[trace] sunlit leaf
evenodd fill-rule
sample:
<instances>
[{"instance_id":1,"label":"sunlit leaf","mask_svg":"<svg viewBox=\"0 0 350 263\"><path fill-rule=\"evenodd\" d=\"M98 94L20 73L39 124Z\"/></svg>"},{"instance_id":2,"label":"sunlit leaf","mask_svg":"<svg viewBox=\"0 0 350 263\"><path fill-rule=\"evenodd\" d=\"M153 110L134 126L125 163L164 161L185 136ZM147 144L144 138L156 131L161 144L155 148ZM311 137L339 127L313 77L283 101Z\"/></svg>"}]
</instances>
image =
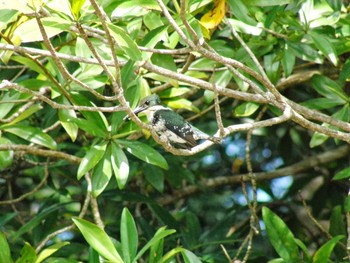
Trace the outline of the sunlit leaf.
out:
<instances>
[{"instance_id":1,"label":"sunlit leaf","mask_svg":"<svg viewBox=\"0 0 350 263\"><path fill-rule=\"evenodd\" d=\"M112 175L111 153L111 149L108 146L106 151L105 151L104 155L93 169L92 178L92 193L94 197L96 197L100 195L103 191L109 182Z\"/></svg>"},{"instance_id":2,"label":"sunlit leaf","mask_svg":"<svg viewBox=\"0 0 350 263\"><path fill-rule=\"evenodd\" d=\"M116 143L112 142L111 147L111 162L114 173L115 176L118 184L119 189L123 189L128 179L129 173L129 163L127 158L125 154Z\"/></svg>"},{"instance_id":3,"label":"sunlit leaf","mask_svg":"<svg viewBox=\"0 0 350 263\"><path fill-rule=\"evenodd\" d=\"M325 243L322 247L317 250L313 258L313 263L322 263L327 262L330 258L332 252L335 246L341 239L345 238L345 236L338 236L334 237Z\"/></svg>"},{"instance_id":4,"label":"sunlit leaf","mask_svg":"<svg viewBox=\"0 0 350 263\"><path fill-rule=\"evenodd\" d=\"M9 151L11 150L7 151L0 151L0 170L1 170L11 165L13 161L13 155L14 155L13 151ZM3 137L0 137L0 145L9 145L13 143L9 140Z\"/></svg>"},{"instance_id":5,"label":"sunlit leaf","mask_svg":"<svg viewBox=\"0 0 350 263\"><path fill-rule=\"evenodd\" d=\"M77 178L79 179L83 176L90 170L97 165L98 162L100 161L104 154L106 148L106 144L102 144L102 145L97 144L97 145L92 146L87 152L85 156L83 157L79 166L77 174Z\"/></svg>"},{"instance_id":6,"label":"sunlit leaf","mask_svg":"<svg viewBox=\"0 0 350 263\"><path fill-rule=\"evenodd\" d=\"M122 213L121 220L120 229L121 229L120 233L121 237L121 243L124 261L127 263L131 263L134 259L136 255L138 244L138 235L136 225L134 220L131 214L127 208L124 208Z\"/></svg>"},{"instance_id":7,"label":"sunlit leaf","mask_svg":"<svg viewBox=\"0 0 350 263\"><path fill-rule=\"evenodd\" d=\"M143 143L137 141L115 140L116 143L118 143L124 147L130 153L136 157L146 162L160 167L164 169L168 169L168 165L166 161L162 155L151 147Z\"/></svg>"},{"instance_id":8,"label":"sunlit leaf","mask_svg":"<svg viewBox=\"0 0 350 263\"><path fill-rule=\"evenodd\" d=\"M23 139L33 143L36 144L52 149L56 149L57 146L55 141L47 134L41 131L40 129L33 127L22 125L16 125L9 127L5 127L3 130L7 132L11 133Z\"/></svg>"},{"instance_id":9,"label":"sunlit leaf","mask_svg":"<svg viewBox=\"0 0 350 263\"><path fill-rule=\"evenodd\" d=\"M72 218L73 221L91 247L93 247L98 253L109 261L119 263L123 263L123 261L113 244L111 240L107 234L100 228L94 224L83 219L77 218Z\"/></svg>"},{"instance_id":10,"label":"sunlit leaf","mask_svg":"<svg viewBox=\"0 0 350 263\"><path fill-rule=\"evenodd\" d=\"M348 167L344 169L338 172L337 172L333 178L333 180L340 180L350 178L350 167Z\"/></svg>"},{"instance_id":11,"label":"sunlit leaf","mask_svg":"<svg viewBox=\"0 0 350 263\"><path fill-rule=\"evenodd\" d=\"M0 248L1 246L0 253L0 262L12 262L11 254L9 245L5 236L1 231L0 233Z\"/></svg>"},{"instance_id":12,"label":"sunlit leaf","mask_svg":"<svg viewBox=\"0 0 350 263\"><path fill-rule=\"evenodd\" d=\"M226 10L226 0L214 0L214 4L213 8L203 15L200 20L200 24L209 31L214 29L219 25L223 18L225 14Z\"/></svg>"},{"instance_id":13,"label":"sunlit leaf","mask_svg":"<svg viewBox=\"0 0 350 263\"><path fill-rule=\"evenodd\" d=\"M246 117L251 115L257 111L260 106L260 104L252 102L243 102L243 103L239 105L239 106L235 108L234 112L235 116L242 117Z\"/></svg>"},{"instance_id":14,"label":"sunlit leaf","mask_svg":"<svg viewBox=\"0 0 350 263\"><path fill-rule=\"evenodd\" d=\"M69 244L69 242L60 242L62 243L57 243L46 248L39 253L37 258L36 259L34 263L39 263L41 262L50 256L54 253L58 251L60 248Z\"/></svg>"}]
</instances>

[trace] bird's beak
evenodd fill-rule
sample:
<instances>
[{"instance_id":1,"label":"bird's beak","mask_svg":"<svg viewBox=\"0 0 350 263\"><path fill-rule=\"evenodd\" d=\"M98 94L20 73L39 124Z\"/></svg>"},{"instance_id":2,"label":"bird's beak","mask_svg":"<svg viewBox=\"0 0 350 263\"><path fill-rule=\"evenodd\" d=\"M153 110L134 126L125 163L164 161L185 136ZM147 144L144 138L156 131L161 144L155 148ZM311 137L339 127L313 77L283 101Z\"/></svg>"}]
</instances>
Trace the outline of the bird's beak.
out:
<instances>
[{"instance_id":1,"label":"bird's beak","mask_svg":"<svg viewBox=\"0 0 350 263\"><path fill-rule=\"evenodd\" d=\"M147 107L139 106L137 107L133 110L133 111L135 115L137 115L141 112L147 109L145 108ZM123 120L125 121L125 120L129 121L130 119L130 117L129 116L125 116Z\"/></svg>"}]
</instances>

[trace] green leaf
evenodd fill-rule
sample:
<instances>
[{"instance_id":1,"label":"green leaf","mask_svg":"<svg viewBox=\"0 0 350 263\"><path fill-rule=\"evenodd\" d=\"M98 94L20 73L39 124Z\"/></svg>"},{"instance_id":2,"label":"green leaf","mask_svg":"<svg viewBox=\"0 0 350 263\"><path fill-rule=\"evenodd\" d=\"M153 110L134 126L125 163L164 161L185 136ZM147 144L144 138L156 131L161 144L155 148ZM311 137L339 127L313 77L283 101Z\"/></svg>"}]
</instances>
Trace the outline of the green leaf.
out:
<instances>
[{"instance_id":1,"label":"green leaf","mask_svg":"<svg viewBox=\"0 0 350 263\"><path fill-rule=\"evenodd\" d=\"M313 148L322 144L329 138L327 135L321 133L315 132L312 136L312 137L309 144L310 148Z\"/></svg>"},{"instance_id":2,"label":"green leaf","mask_svg":"<svg viewBox=\"0 0 350 263\"><path fill-rule=\"evenodd\" d=\"M43 38L37 23L36 19L31 19L19 25L14 31L13 35L20 37L21 41L24 43L39 41L43 41ZM71 25L71 22L65 19L58 17L45 17L40 19L41 20L45 28L47 34L49 38L59 34L65 30L68 30Z\"/></svg>"},{"instance_id":3,"label":"green leaf","mask_svg":"<svg viewBox=\"0 0 350 263\"><path fill-rule=\"evenodd\" d=\"M257 6L276 6L290 4L294 1L292 0L250 0L246 2L248 5Z\"/></svg>"},{"instance_id":4,"label":"green leaf","mask_svg":"<svg viewBox=\"0 0 350 263\"><path fill-rule=\"evenodd\" d=\"M94 168L92 175L92 193L94 197L96 197L100 195L103 191L109 182L112 175L112 169L111 160L110 155L111 157L111 150L109 146L103 156L103 157L97 164Z\"/></svg>"},{"instance_id":5,"label":"green leaf","mask_svg":"<svg viewBox=\"0 0 350 263\"><path fill-rule=\"evenodd\" d=\"M239 106L235 108L234 112L235 116L242 117L246 117L251 115L257 111L260 105L260 104L252 102L243 102L243 103L239 105Z\"/></svg>"},{"instance_id":6,"label":"green leaf","mask_svg":"<svg viewBox=\"0 0 350 263\"><path fill-rule=\"evenodd\" d=\"M123 263L123 261L113 244L111 240L107 234L100 228L94 224L83 219L77 218L71 218L80 231L90 246L94 249L102 256L108 260L112 262Z\"/></svg>"},{"instance_id":7,"label":"green leaf","mask_svg":"<svg viewBox=\"0 0 350 263\"><path fill-rule=\"evenodd\" d=\"M160 169L160 168L153 166L148 166L144 171L145 175L145 179L156 189L160 192L163 192L164 188L164 175L163 170Z\"/></svg>"},{"instance_id":8,"label":"green leaf","mask_svg":"<svg viewBox=\"0 0 350 263\"><path fill-rule=\"evenodd\" d=\"M23 225L11 236L12 239L16 239L25 233L26 233L35 227L39 225L42 221L42 220L46 218L54 212L65 206L69 204L71 204L71 202L67 202L69 203L59 203L48 207L44 209L40 212L36 214L33 218Z\"/></svg>"},{"instance_id":9,"label":"green leaf","mask_svg":"<svg viewBox=\"0 0 350 263\"><path fill-rule=\"evenodd\" d=\"M80 16L80 11L86 0L73 0L71 6L72 12L75 18L78 20Z\"/></svg>"},{"instance_id":10,"label":"green leaf","mask_svg":"<svg viewBox=\"0 0 350 263\"><path fill-rule=\"evenodd\" d=\"M33 105L21 113L14 119L10 122L6 124L6 125L10 126L16 124L16 123L28 118L30 116L41 109L42 109L42 106L38 104L35 104Z\"/></svg>"},{"instance_id":11,"label":"green leaf","mask_svg":"<svg viewBox=\"0 0 350 263\"><path fill-rule=\"evenodd\" d=\"M11 165L13 161L13 151L0 151L0 170L1 170ZM12 143L11 141L3 137L0 137L0 146L1 144L6 145L11 145Z\"/></svg>"},{"instance_id":12,"label":"green leaf","mask_svg":"<svg viewBox=\"0 0 350 263\"><path fill-rule=\"evenodd\" d=\"M13 262L12 257L11 259L11 254L9 245L5 236L1 231L0 233L0 248L1 246L0 253L0 262Z\"/></svg>"},{"instance_id":13,"label":"green leaf","mask_svg":"<svg viewBox=\"0 0 350 263\"><path fill-rule=\"evenodd\" d=\"M320 34L313 32L315 31L310 31L309 34L313 40L313 41L315 45L322 53L324 55L332 62L334 66L337 66L338 64L338 59L335 48L333 46L326 36L324 34L320 35Z\"/></svg>"},{"instance_id":14,"label":"green leaf","mask_svg":"<svg viewBox=\"0 0 350 263\"><path fill-rule=\"evenodd\" d=\"M340 86L334 81L325 76L321 75L314 75L311 79L312 86L318 93L327 98L333 99L334 100L340 102L342 101L343 103L347 102L349 98L348 97Z\"/></svg>"},{"instance_id":15,"label":"green leaf","mask_svg":"<svg viewBox=\"0 0 350 263\"><path fill-rule=\"evenodd\" d=\"M307 101L301 103L301 105L305 106L311 109L314 109L319 110L333 108L337 106L345 104L344 103L344 101L336 100L329 98L314 98L316 99L311 99Z\"/></svg>"},{"instance_id":16,"label":"green leaf","mask_svg":"<svg viewBox=\"0 0 350 263\"><path fill-rule=\"evenodd\" d=\"M189 100L182 98L177 99L169 100L167 103L168 106L175 109L186 109L192 111L196 113L199 113L200 111L197 107L193 105L193 103Z\"/></svg>"},{"instance_id":17,"label":"green leaf","mask_svg":"<svg viewBox=\"0 0 350 263\"><path fill-rule=\"evenodd\" d=\"M139 159L151 164L158 166L166 170L168 169L168 165L167 162L162 155L151 147L143 143L137 141L115 140L115 142L120 144L124 147L125 147L127 151Z\"/></svg>"},{"instance_id":18,"label":"green leaf","mask_svg":"<svg viewBox=\"0 0 350 263\"><path fill-rule=\"evenodd\" d=\"M57 243L46 248L41 252L39 254L34 263L39 263L41 262L50 256L54 253L56 252L62 247L69 244L69 242L60 242L62 243Z\"/></svg>"},{"instance_id":19,"label":"green leaf","mask_svg":"<svg viewBox=\"0 0 350 263\"><path fill-rule=\"evenodd\" d=\"M183 249L181 252L182 255L185 263L201 263L202 261L192 252L186 249Z\"/></svg>"},{"instance_id":20,"label":"green leaf","mask_svg":"<svg viewBox=\"0 0 350 263\"><path fill-rule=\"evenodd\" d=\"M293 53L290 49L287 43L286 42L283 52L283 56L281 62L283 67L284 73L284 77L288 77L292 72L294 68L296 59L295 60L295 56Z\"/></svg>"},{"instance_id":21,"label":"green leaf","mask_svg":"<svg viewBox=\"0 0 350 263\"><path fill-rule=\"evenodd\" d=\"M9 127L5 127L3 130L7 132L11 133L23 139L33 143L36 144L52 149L56 149L57 146L55 141L47 134L41 131L40 129L33 127L21 125L16 125Z\"/></svg>"},{"instance_id":22,"label":"green leaf","mask_svg":"<svg viewBox=\"0 0 350 263\"><path fill-rule=\"evenodd\" d=\"M29 243L25 242L25 243L20 252L20 256L16 261L16 263L22 263L35 262L35 261L37 257L35 250Z\"/></svg>"},{"instance_id":23,"label":"green leaf","mask_svg":"<svg viewBox=\"0 0 350 263\"><path fill-rule=\"evenodd\" d=\"M112 142L111 147L111 160L112 166L117 182L119 189L123 189L127 182L129 174L129 165L128 160L126 156L119 146L116 143Z\"/></svg>"},{"instance_id":24,"label":"green leaf","mask_svg":"<svg viewBox=\"0 0 350 263\"><path fill-rule=\"evenodd\" d=\"M138 253L135 258L134 257L133 263L136 263L139 258L153 245L159 242L159 240L163 239L167 236L172 234L176 232L175 230L167 230L166 227L160 227L155 234Z\"/></svg>"},{"instance_id":25,"label":"green leaf","mask_svg":"<svg viewBox=\"0 0 350 263\"><path fill-rule=\"evenodd\" d=\"M162 41L161 40L166 38L167 34L167 30L168 26L161 26L157 28L152 30L145 36L140 44L141 46L149 48L154 48L158 42ZM145 60L149 59L152 55L152 53L150 52L142 52L142 58Z\"/></svg>"},{"instance_id":26,"label":"green leaf","mask_svg":"<svg viewBox=\"0 0 350 263\"><path fill-rule=\"evenodd\" d=\"M305 263L310 263L312 262L312 258L309 252L307 247L306 246L301 240L297 239L295 239L296 244L301 248L304 253L303 252L303 256Z\"/></svg>"},{"instance_id":27,"label":"green leaf","mask_svg":"<svg viewBox=\"0 0 350 263\"><path fill-rule=\"evenodd\" d=\"M161 260L163 253L164 239L161 239L156 242L154 242L150 249L149 256L149 263L155 263L162 262Z\"/></svg>"},{"instance_id":28,"label":"green leaf","mask_svg":"<svg viewBox=\"0 0 350 263\"><path fill-rule=\"evenodd\" d=\"M80 111L85 118L87 120L75 118L70 121L72 121L77 124L80 128L84 130L90 134L95 135L93 136L103 137L107 136L108 132L107 130L108 124L108 122L106 118L102 112ZM71 96L73 97L75 104L79 105L80 106L89 106L93 107L95 106L91 101L82 94L80 93L73 93L72 91Z\"/></svg>"},{"instance_id":29,"label":"green leaf","mask_svg":"<svg viewBox=\"0 0 350 263\"><path fill-rule=\"evenodd\" d=\"M77 117L76 112L73 110L63 109L59 109L58 112L58 117L61 123L61 124L67 133L70 137L73 142L76 140L78 133L78 126L77 124L72 122L72 119L76 119ZM60 103L62 103L65 105L70 105L70 104L66 98L62 96L60 98Z\"/></svg>"},{"instance_id":30,"label":"green leaf","mask_svg":"<svg viewBox=\"0 0 350 263\"><path fill-rule=\"evenodd\" d=\"M238 0L227 0L228 3L232 12L237 19L249 25L256 25L257 21L254 20L249 11L251 10L245 6L246 1Z\"/></svg>"},{"instance_id":31,"label":"green leaf","mask_svg":"<svg viewBox=\"0 0 350 263\"><path fill-rule=\"evenodd\" d=\"M104 154L106 148L106 144L98 144L91 147L81 161L81 162L78 169L77 176L78 180L83 176L90 170L97 165L98 162L100 161Z\"/></svg>"},{"instance_id":32,"label":"green leaf","mask_svg":"<svg viewBox=\"0 0 350 263\"><path fill-rule=\"evenodd\" d=\"M339 235L326 242L322 247L317 250L313 258L313 263L322 263L326 262L331 259L330 258L332 252L335 246L339 241L345 237L346 236Z\"/></svg>"},{"instance_id":33,"label":"green leaf","mask_svg":"<svg viewBox=\"0 0 350 263\"><path fill-rule=\"evenodd\" d=\"M127 263L131 263L134 259L136 255L138 243L138 235L136 225L133 218L131 214L127 208L124 208L122 213L121 220L120 231L121 239L121 243L123 254L124 261Z\"/></svg>"},{"instance_id":34,"label":"green leaf","mask_svg":"<svg viewBox=\"0 0 350 263\"><path fill-rule=\"evenodd\" d=\"M350 178L350 167L348 167L344 169L339 172L337 172L335 176L334 176L332 180L339 180L346 179Z\"/></svg>"},{"instance_id":35,"label":"green leaf","mask_svg":"<svg viewBox=\"0 0 350 263\"><path fill-rule=\"evenodd\" d=\"M299 254L297 245L295 241L292 233L282 219L279 217L268 208L264 206L262 211L263 219L265 224L269 239L272 245L280 257L281 257L287 262L300 262Z\"/></svg>"},{"instance_id":36,"label":"green leaf","mask_svg":"<svg viewBox=\"0 0 350 263\"><path fill-rule=\"evenodd\" d=\"M142 60L142 56L141 53L136 44L128 35L123 29L119 27L109 23L108 27L111 31L111 33L118 45L130 58L131 59L137 61Z\"/></svg>"}]
</instances>

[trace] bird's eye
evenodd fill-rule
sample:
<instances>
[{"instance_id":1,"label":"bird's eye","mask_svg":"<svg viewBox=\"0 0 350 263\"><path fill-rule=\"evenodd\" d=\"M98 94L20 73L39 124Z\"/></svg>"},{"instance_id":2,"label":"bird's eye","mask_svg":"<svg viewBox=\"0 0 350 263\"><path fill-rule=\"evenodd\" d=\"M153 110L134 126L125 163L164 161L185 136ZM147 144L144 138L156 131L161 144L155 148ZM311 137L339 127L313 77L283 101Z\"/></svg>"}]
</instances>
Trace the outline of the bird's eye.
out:
<instances>
[{"instance_id":1,"label":"bird's eye","mask_svg":"<svg viewBox=\"0 0 350 263\"><path fill-rule=\"evenodd\" d=\"M149 105L150 103L149 99L148 101L147 99L145 102L145 105Z\"/></svg>"}]
</instances>

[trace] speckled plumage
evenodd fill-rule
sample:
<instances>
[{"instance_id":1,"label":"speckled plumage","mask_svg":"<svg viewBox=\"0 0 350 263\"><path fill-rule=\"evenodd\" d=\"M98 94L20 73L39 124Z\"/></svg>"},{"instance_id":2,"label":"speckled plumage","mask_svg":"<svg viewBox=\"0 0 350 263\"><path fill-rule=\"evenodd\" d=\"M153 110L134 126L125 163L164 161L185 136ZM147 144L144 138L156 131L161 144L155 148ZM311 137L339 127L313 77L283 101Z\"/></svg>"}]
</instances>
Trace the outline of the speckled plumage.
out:
<instances>
[{"instance_id":1,"label":"speckled plumage","mask_svg":"<svg viewBox=\"0 0 350 263\"><path fill-rule=\"evenodd\" d=\"M143 99L138 107L134 111L135 115L142 112L146 115L148 120L152 126L154 130L163 140L167 140L169 143L176 144L180 144L187 147L193 147L199 144L198 143L197 140L203 139L208 140L212 140L213 138L207 134L194 127L181 116L169 108L162 106L158 95L154 94Z\"/></svg>"}]
</instances>

